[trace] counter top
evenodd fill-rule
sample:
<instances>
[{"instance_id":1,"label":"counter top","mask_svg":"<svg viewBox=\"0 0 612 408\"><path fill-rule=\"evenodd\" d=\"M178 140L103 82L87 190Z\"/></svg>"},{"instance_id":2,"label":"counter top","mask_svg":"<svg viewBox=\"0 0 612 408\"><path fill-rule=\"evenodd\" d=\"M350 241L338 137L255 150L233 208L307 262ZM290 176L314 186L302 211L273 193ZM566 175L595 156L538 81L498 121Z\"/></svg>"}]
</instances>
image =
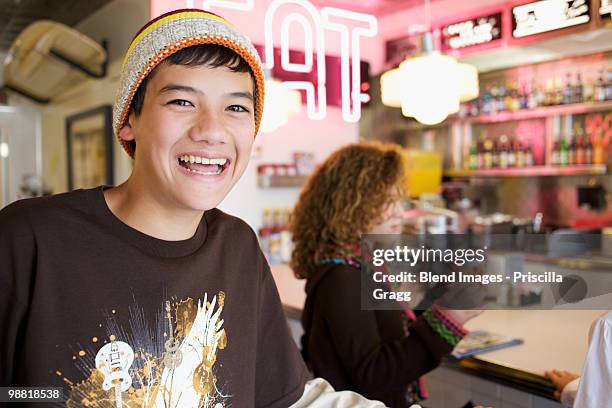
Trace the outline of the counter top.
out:
<instances>
[{"instance_id":1,"label":"counter top","mask_svg":"<svg viewBox=\"0 0 612 408\"><path fill-rule=\"evenodd\" d=\"M592 322L604 312L600 310L488 310L467 323L466 327L471 330L481 329L522 338L525 344L482 354L477 357L458 361L449 358L446 364L457 369L503 383L539 395L552 398L553 387L551 383L543 377L544 371L555 368L580 373L588 347L588 333ZM304 291L305 281L296 279L288 265L273 265L271 269L278 288L283 305L288 316L299 320L306 296Z\"/></svg>"},{"instance_id":2,"label":"counter top","mask_svg":"<svg viewBox=\"0 0 612 408\"><path fill-rule=\"evenodd\" d=\"M481 354L476 357L458 361L450 359L446 361L446 365L474 375L498 382L537 395L553 399L554 388L551 382L543 376L546 370L561 369L580 374L588 348L588 335L591 323L605 312L598 310L487 310L467 323L466 327L471 330L482 329L521 338L525 342L521 345Z\"/></svg>"}]
</instances>

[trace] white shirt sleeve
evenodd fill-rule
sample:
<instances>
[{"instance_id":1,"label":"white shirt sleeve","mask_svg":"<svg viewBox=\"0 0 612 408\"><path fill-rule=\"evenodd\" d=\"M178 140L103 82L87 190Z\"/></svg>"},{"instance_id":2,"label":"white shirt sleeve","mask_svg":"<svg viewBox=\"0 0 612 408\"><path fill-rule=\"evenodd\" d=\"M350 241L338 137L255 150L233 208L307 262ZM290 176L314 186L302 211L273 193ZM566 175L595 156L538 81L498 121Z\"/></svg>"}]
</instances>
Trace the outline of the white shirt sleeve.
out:
<instances>
[{"instance_id":1,"label":"white shirt sleeve","mask_svg":"<svg viewBox=\"0 0 612 408\"><path fill-rule=\"evenodd\" d=\"M575 400L580 381L580 377L575 379L566 385L563 389L561 393L560 401L564 406L568 408L573 408Z\"/></svg>"},{"instance_id":2,"label":"white shirt sleeve","mask_svg":"<svg viewBox=\"0 0 612 408\"><path fill-rule=\"evenodd\" d=\"M322 378L315 378L306 384L303 396L294 404L289 408L327 408L331 407L338 408L386 408L384 404L378 401L369 400L354 392L348 391L335 391L331 385ZM417 405L413 405L409 408L422 408Z\"/></svg>"},{"instance_id":3,"label":"white shirt sleeve","mask_svg":"<svg viewBox=\"0 0 612 408\"><path fill-rule=\"evenodd\" d=\"M608 312L607 314L596 321L593 327L589 347L583 369L578 390L574 404L574 408L581 408L602 407L612 401L612 312Z\"/></svg>"}]
</instances>

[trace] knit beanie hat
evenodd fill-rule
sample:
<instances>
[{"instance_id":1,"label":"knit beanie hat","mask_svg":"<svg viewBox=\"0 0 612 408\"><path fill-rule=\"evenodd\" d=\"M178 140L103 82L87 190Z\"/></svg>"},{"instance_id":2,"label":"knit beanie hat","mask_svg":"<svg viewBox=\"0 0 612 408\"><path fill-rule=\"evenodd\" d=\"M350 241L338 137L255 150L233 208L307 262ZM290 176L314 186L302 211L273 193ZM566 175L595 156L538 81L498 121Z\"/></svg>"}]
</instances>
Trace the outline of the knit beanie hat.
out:
<instances>
[{"instance_id":1,"label":"knit beanie hat","mask_svg":"<svg viewBox=\"0 0 612 408\"><path fill-rule=\"evenodd\" d=\"M153 69L171 55L187 47L202 44L214 44L223 46L232 50L242 58L250 67L253 73L255 82L254 101L255 135L257 134L262 116L264 100L264 74L259 55L249 40L240 33L231 23L219 16L203 10L195 9L181 9L164 14L149 22L136 34L127 51L123 61L121 71L120 88L113 109L113 130L126 152L133 158L135 154L131 145L119 137L119 131L126 125L133 97L142 81L151 73Z\"/></svg>"}]
</instances>

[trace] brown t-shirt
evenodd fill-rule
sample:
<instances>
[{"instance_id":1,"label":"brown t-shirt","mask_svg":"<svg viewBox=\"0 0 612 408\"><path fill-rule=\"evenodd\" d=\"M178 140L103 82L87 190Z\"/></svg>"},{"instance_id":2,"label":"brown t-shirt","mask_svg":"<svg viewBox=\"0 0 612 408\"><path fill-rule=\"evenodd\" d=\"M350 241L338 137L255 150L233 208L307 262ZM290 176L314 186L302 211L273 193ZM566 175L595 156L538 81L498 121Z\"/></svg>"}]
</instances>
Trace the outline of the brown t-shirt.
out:
<instances>
[{"instance_id":1,"label":"brown t-shirt","mask_svg":"<svg viewBox=\"0 0 612 408\"><path fill-rule=\"evenodd\" d=\"M94 401L114 407L117 397L130 406L171 407L288 407L302 395L308 373L295 344L290 337L276 288L253 231L241 220L214 209L206 212L194 236L184 241L164 241L144 234L126 225L112 214L105 202L102 187L53 196L17 201L0 212L0 386L60 386L64 388L64 402L80 407Z\"/></svg>"}]
</instances>

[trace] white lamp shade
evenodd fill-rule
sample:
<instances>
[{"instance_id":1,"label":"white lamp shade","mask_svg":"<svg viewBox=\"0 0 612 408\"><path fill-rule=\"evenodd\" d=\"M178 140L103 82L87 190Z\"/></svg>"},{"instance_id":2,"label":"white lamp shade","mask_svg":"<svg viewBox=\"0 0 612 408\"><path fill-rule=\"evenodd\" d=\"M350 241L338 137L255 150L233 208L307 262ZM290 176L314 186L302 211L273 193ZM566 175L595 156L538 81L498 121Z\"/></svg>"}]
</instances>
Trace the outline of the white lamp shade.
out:
<instances>
[{"instance_id":1,"label":"white lamp shade","mask_svg":"<svg viewBox=\"0 0 612 408\"><path fill-rule=\"evenodd\" d=\"M437 53L432 53L424 56L408 59L400 64L402 82L400 87L402 112L404 116L414 117L419 122L430 125L440 123L450 114L459 111L459 87L457 79L457 63L454 58Z\"/></svg>"},{"instance_id":2,"label":"white lamp shade","mask_svg":"<svg viewBox=\"0 0 612 408\"><path fill-rule=\"evenodd\" d=\"M381 94L382 103L386 106L400 108L402 103L401 98L401 90L403 78L400 69L396 68L383 73L380 78Z\"/></svg>"},{"instance_id":3,"label":"white lamp shade","mask_svg":"<svg viewBox=\"0 0 612 408\"><path fill-rule=\"evenodd\" d=\"M472 65L463 63L458 63L457 67L459 86L460 102L466 102L476 98L479 96L479 90L478 71L476 67Z\"/></svg>"}]
</instances>

